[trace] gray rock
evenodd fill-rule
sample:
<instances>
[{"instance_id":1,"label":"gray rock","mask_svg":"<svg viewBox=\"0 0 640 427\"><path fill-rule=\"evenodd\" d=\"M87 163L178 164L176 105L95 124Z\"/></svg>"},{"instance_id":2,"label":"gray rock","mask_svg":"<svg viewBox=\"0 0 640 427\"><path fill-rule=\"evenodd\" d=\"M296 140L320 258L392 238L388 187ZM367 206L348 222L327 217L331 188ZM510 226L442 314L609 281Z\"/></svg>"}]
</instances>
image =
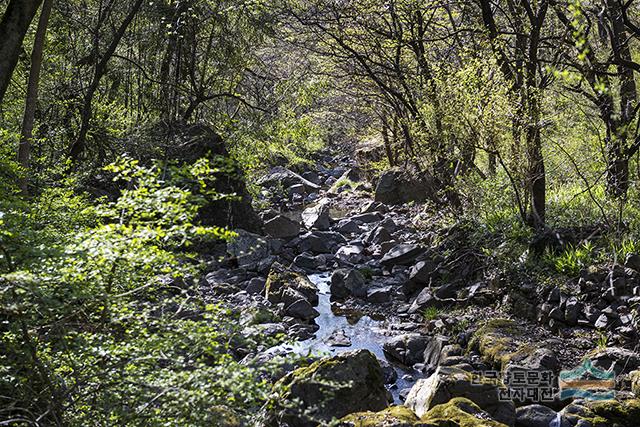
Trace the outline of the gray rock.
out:
<instances>
[{"instance_id":1,"label":"gray rock","mask_svg":"<svg viewBox=\"0 0 640 427\"><path fill-rule=\"evenodd\" d=\"M323 230L328 230L330 226L331 222L329 214L329 207L326 201L320 201L316 206L310 207L306 209L302 212L302 219L304 224L308 229Z\"/></svg>"},{"instance_id":2,"label":"gray rock","mask_svg":"<svg viewBox=\"0 0 640 427\"><path fill-rule=\"evenodd\" d=\"M332 298L342 299L351 296L363 298L367 296L367 286L365 278L358 270L354 269L349 270L345 269L338 269L332 274L330 287Z\"/></svg>"},{"instance_id":3,"label":"gray rock","mask_svg":"<svg viewBox=\"0 0 640 427\"><path fill-rule=\"evenodd\" d=\"M262 237L256 234L251 233L244 230L237 230L235 232L239 235L227 244L227 252L232 256L236 258L240 267L250 269L270 255L270 251L267 241Z\"/></svg>"},{"instance_id":4,"label":"gray rock","mask_svg":"<svg viewBox=\"0 0 640 427\"><path fill-rule=\"evenodd\" d=\"M365 240L366 244L381 244L389 241L393 238L391 234L385 227L379 226L374 229L366 235Z\"/></svg>"},{"instance_id":5,"label":"gray rock","mask_svg":"<svg viewBox=\"0 0 640 427\"><path fill-rule=\"evenodd\" d=\"M344 330L336 330L326 339L327 345L334 347L350 347L352 343L350 338L346 334Z\"/></svg>"},{"instance_id":6,"label":"gray rock","mask_svg":"<svg viewBox=\"0 0 640 427\"><path fill-rule=\"evenodd\" d=\"M306 179L292 171L283 167L278 166L274 168L265 176L258 180L258 185L268 188L277 188L281 187L288 188L302 183L306 192L310 192L319 190L320 186Z\"/></svg>"},{"instance_id":7,"label":"gray rock","mask_svg":"<svg viewBox=\"0 0 640 427\"><path fill-rule=\"evenodd\" d=\"M352 264L358 264L362 262L364 258L362 253L363 251L363 247L358 245L347 245L339 248L335 255L336 259L345 263Z\"/></svg>"},{"instance_id":8,"label":"gray rock","mask_svg":"<svg viewBox=\"0 0 640 427\"><path fill-rule=\"evenodd\" d=\"M252 278L248 283L245 289L246 292L252 295L261 294L265 291L264 290L266 283L266 279L265 279L261 277L255 277L257 278Z\"/></svg>"},{"instance_id":9,"label":"gray rock","mask_svg":"<svg viewBox=\"0 0 640 427\"><path fill-rule=\"evenodd\" d=\"M415 333L410 334L398 335L383 344L383 350L386 356L407 366L411 366L417 363L422 363L424 359L424 351L431 337Z\"/></svg>"},{"instance_id":10,"label":"gray rock","mask_svg":"<svg viewBox=\"0 0 640 427\"><path fill-rule=\"evenodd\" d=\"M455 397L463 397L469 399L489 414L496 420L510 426L514 426L516 417L514 404L510 401L501 400L498 386L489 382L478 381L478 383L473 382L471 373L452 367L440 367L428 378L418 380L411 390L406 400L405 405L412 409L420 418L436 405L446 403Z\"/></svg>"},{"instance_id":11,"label":"gray rock","mask_svg":"<svg viewBox=\"0 0 640 427\"><path fill-rule=\"evenodd\" d=\"M551 408L538 404L534 404L516 408L516 427L550 427L552 421L557 418L557 413Z\"/></svg>"},{"instance_id":12,"label":"gray rock","mask_svg":"<svg viewBox=\"0 0 640 427\"><path fill-rule=\"evenodd\" d=\"M426 366L430 366L435 367L439 364L442 358L442 354L444 346L448 343L448 338L444 336L437 335L430 338L427 344L423 353L423 359Z\"/></svg>"},{"instance_id":13,"label":"gray rock","mask_svg":"<svg viewBox=\"0 0 640 427\"><path fill-rule=\"evenodd\" d=\"M436 187L433 180L427 177L426 173L412 173L406 170L396 169L392 169L383 173L380 177L375 190L375 201L387 204L400 204L412 201L418 202L422 202L428 199L435 199Z\"/></svg>"},{"instance_id":14,"label":"gray rock","mask_svg":"<svg viewBox=\"0 0 640 427\"><path fill-rule=\"evenodd\" d=\"M612 368L616 375L627 374L640 368L640 354L631 350L620 347L610 347L596 351L588 356L594 366L601 369L608 370Z\"/></svg>"},{"instance_id":15,"label":"gray rock","mask_svg":"<svg viewBox=\"0 0 640 427\"><path fill-rule=\"evenodd\" d=\"M326 265L326 255L323 254L314 256L312 254L305 252L295 257L293 263L294 265L303 269L307 271L314 271Z\"/></svg>"},{"instance_id":16,"label":"gray rock","mask_svg":"<svg viewBox=\"0 0 640 427\"><path fill-rule=\"evenodd\" d=\"M628 253L625 259L624 267L630 268L636 271L636 272L640 272L640 255L632 253Z\"/></svg>"},{"instance_id":17,"label":"gray rock","mask_svg":"<svg viewBox=\"0 0 640 427\"><path fill-rule=\"evenodd\" d=\"M382 258L381 263L385 267L389 268L395 265L411 265L419 255L423 253L425 250L418 245L412 244L399 244L393 248Z\"/></svg>"},{"instance_id":18,"label":"gray rock","mask_svg":"<svg viewBox=\"0 0 640 427\"><path fill-rule=\"evenodd\" d=\"M356 222L351 219L344 219L340 221L339 221L336 227L335 226L335 230L341 233L345 233L349 234L358 233L360 232L360 228L357 222Z\"/></svg>"},{"instance_id":19,"label":"gray rock","mask_svg":"<svg viewBox=\"0 0 640 427\"><path fill-rule=\"evenodd\" d=\"M382 217L379 213L375 212L372 212L368 213L362 213L351 217L350 219L361 223L372 223L380 221Z\"/></svg>"},{"instance_id":20,"label":"gray rock","mask_svg":"<svg viewBox=\"0 0 640 427\"><path fill-rule=\"evenodd\" d=\"M383 204L378 202L373 201L368 203L362 208L361 213L366 213L377 212L384 213L388 212L388 208Z\"/></svg>"},{"instance_id":21,"label":"gray rock","mask_svg":"<svg viewBox=\"0 0 640 427\"><path fill-rule=\"evenodd\" d=\"M341 245L346 244L346 239L340 234L335 232L321 231L314 231L303 235L296 239L290 242L290 246L296 247L299 252L309 251L316 254L325 253L330 253L337 249Z\"/></svg>"},{"instance_id":22,"label":"gray rock","mask_svg":"<svg viewBox=\"0 0 640 427\"><path fill-rule=\"evenodd\" d=\"M565 306L565 315L564 313L565 320L568 325L572 326L576 325L578 321L579 315L582 311L582 305L577 298L572 296L567 299Z\"/></svg>"},{"instance_id":23,"label":"gray rock","mask_svg":"<svg viewBox=\"0 0 640 427\"><path fill-rule=\"evenodd\" d=\"M272 408L267 415L267 425L288 425L294 427L304 427L328 424L333 418L341 418L350 413L366 411L379 411L387 407L387 391L384 386L384 374L375 356L366 349L352 352L346 352L334 357L320 360L307 367L301 368L287 375L274 386L274 396L268 406Z\"/></svg>"},{"instance_id":24,"label":"gray rock","mask_svg":"<svg viewBox=\"0 0 640 427\"><path fill-rule=\"evenodd\" d=\"M264 225L264 229L266 234L272 237L279 238L283 238L283 239L296 237L300 232L301 227L298 223L294 221L283 215L279 215L267 221Z\"/></svg>"},{"instance_id":25,"label":"gray rock","mask_svg":"<svg viewBox=\"0 0 640 427\"><path fill-rule=\"evenodd\" d=\"M368 290L366 300L372 303L385 303L390 301L393 294L393 286L385 286L383 287L374 288Z\"/></svg>"},{"instance_id":26,"label":"gray rock","mask_svg":"<svg viewBox=\"0 0 640 427\"><path fill-rule=\"evenodd\" d=\"M319 316L319 312L315 309L313 307L309 301L303 298L300 298L293 302L285 308L285 314L298 319L305 320L310 320L315 318Z\"/></svg>"}]
</instances>

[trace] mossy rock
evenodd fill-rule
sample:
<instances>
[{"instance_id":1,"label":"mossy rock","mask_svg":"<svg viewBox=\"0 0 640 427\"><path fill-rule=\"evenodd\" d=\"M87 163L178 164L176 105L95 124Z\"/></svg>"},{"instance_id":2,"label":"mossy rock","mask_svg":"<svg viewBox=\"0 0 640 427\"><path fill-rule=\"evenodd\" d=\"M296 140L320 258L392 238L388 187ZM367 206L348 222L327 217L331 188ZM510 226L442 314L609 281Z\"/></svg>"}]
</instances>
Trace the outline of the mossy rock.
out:
<instances>
[{"instance_id":1,"label":"mossy rock","mask_svg":"<svg viewBox=\"0 0 640 427\"><path fill-rule=\"evenodd\" d=\"M468 350L476 350L482 355L484 362L501 369L507 366L513 357L530 350L529 346L521 344L516 338L523 335L522 327L518 325L515 321L507 319L493 319L488 321L477 330L470 341L468 346Z\"/></svg>"},{"instance_id":2,"label":"mossy rock","mask_svg":"<svg viewBox=\"0 0 640 427\"><path fill-rule=\"evenodd\" d=\"M640 371L633 371L629 374L629 378L631 382L631 388L636 397L640 397Z\"/></svg>"},{"instance_id":3,"label":"mossy rock","mask_svg":"<svg viewBox=\"0 0 640 427\"><path fill-rule=\"evenodd\" d=\"M239 427L243 425L243 424L238 416L233 410L226 406L220 405L211 408L212 415L212 419L214 419L217 425L221 427Z\"/></svg>"},{"instance_id":4,"label":"mossy rock","mask_svg":"<svg viewBox=\"0 0 640 427\"><path fill-rule=\"evenodd\" d=\"M413 427L419 420L413 411L405 406L393 406L382 411L374 412L369 411L350 414L339 421L338 426L343 427Z\"/></svg>"},{"instance_id":5,"label":"mossy rock","mask_svg":"<svg viewBox=\"0 0 640 427\"><path fill-rule=\"evenodd\" d=\"M491 419L491 417L473 402L465 398L455 398L446 403L435 406L430 410L420 419L421 425L429 425L441 427L506 427L508 426Z\"/></svg>"},{"instance_id":6,"label":"mossy rock","mask_svg":"<svg viewBox=\"0 0 640 427\"><path fill-rule=\"evenodd\" d=\"M614 427L637 427L640 423L640 399L632 399L630 400L624 400L620 401L614 400L596 401L590 402L587 406L593 413L595 417L592 422L596 426L598 422L604 425Z\"/></svg>"},{"instance_id":7,"label":"mossy rock","mask_svg":"<svg viewBox=\"0 0 640 427\"><path fill-rule=\"evenodd\" d=\"M268 276L265 286L265 298L272 303L277 303L281 302L283 291L287 288L293 289L300 293L313 305L318 305L317 287L305 276L299 273L293 271L287 270L283 267L279 265L274 265Z\"/></svg>"},{"instance_id":8,"label":"mossy rock","mask_svg":"<svg viewBox=\"0 0 640 427\"><path fill-rule=\"evenodd\" d=\"M334 419L339 419L351 413L369 411L379 411L388 407L387 392L384 386L384 375L377 358L368 350L358 350L319 360L306 367L300 368L286 375L274 385L274 396L270 402L271 408L268 425L278 426L286 424L292 427L300 427L315 426L322 422L326 423Z\"/></svg>"}]
</instances>

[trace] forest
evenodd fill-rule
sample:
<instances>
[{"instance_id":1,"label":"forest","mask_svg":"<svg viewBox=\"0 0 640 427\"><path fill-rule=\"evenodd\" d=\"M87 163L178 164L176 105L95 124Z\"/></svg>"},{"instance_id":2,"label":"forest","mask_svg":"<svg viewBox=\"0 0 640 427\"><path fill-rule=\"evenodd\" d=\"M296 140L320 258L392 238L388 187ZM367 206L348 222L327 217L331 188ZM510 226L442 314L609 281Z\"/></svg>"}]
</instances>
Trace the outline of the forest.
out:
<instances>
[{"instance_id":1,"label":"forest","mask_svg":"<svg viewBox=\"0 0 640 427\"><path fill-rule=\"evenodd\" d=\"M636 427L640 425L640 96L640 4L627 0L0 0L0 426L515 427Z\"/></svg>"}]
</instances>

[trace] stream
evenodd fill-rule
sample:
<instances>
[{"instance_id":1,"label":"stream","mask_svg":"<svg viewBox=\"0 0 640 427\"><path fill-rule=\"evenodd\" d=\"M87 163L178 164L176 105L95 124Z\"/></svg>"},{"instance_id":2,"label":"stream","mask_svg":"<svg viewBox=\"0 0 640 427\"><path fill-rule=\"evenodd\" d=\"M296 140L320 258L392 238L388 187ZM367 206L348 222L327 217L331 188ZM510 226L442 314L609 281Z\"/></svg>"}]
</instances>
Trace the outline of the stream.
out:
<instances>
[{"instance_id":1,"label":"stream","mask_svg":"<svg viewBox=\"0 0 640 427\"><path fill-rule=\"evenodd\" d=\"M316 309L320 314L315 320L319 328L314 337L307 340L284 345L280 349L299 354L334 355L343 352L361 349L367 349L382 360L386 360L382 346L389 338L387 326L389 322L382 320L375 320L368 316L350 316L346 314L336 314L332 311L329 273L320 273L307 276L318 288L319 303ZM402 404L399 394L402 389L409 388L413 385L419 376L419 373L409 368L390 363L397 374L397 381L390 391L396 403Z\"/></svg>"}]
</instances>

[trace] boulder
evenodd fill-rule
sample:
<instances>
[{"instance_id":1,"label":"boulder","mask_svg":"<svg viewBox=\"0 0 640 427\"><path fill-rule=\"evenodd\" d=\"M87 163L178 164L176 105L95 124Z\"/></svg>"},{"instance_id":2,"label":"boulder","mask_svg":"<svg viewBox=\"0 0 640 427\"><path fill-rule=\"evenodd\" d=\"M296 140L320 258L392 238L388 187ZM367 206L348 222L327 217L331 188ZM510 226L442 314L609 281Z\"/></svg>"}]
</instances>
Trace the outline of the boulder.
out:
<instances>
[{"instance_id":1,"label":"boulder","mask_svg":"<svg viewBox=\"0 0 640 427\"><path fill-rule=\"evenodd\" d=\"M405 406L392 406L382 411L376 412L360 412L351 414L339 420L337 426L342 427L407 427L414 426L419 420L415 413Z\"/></svg>"},{"instance_id":2,"label":"boulder","mask_svg":"<svg viewBox=\"0 0 640 427\"><path fill-rule=\"evenodd\" d=\"M418 256L424 252L424 249L418 245L412 244L398 244L385 254L381 261L382 265L388 268L390 268L396 265L412 265Z\"/></svg>"},{"instance_id":3,"label":"boulder","mask_svg":"<svg viewBox=\"0 0 640 427\"><path fill-rule=\"evenodd\" d=\"M381 244L389 241L393 239L393 238L390 232L387 228L383 226L379 226L374 229L366 235L365 240L366 244Z\"/></svg>"},{"instance_id":4,"label":"boulder","mask_svg":"<svg viewBox=\"0 0 640 427\"><path fill-rule=\"evenodd\" d=\"M352 296L363 298L367 297L367 287L366 280L362 274L357 269L339 269L334 271L331 277L331 282L330 289L332 298L343 299Z\"/></svg>"},{"instance_id":5,"label":"boulder","mask_svg":"<svg viewBox=\"0 0 640 427\"><path fill-rule=\"evenodd\" d=\"M335 258L340 261L344 263L351 264L358 264L364 260L363 251L363 247L358 245L346 245L339 248L335 254Z\"/></svg>"},{"instance_id":6,"label":"boulder","mask_svg":"<svg viewBox=\"0 0 640 427\"><path fill-rule=\"evenodd\" d=\"M511 427L492 419L490 414L483 410L471 400L464 398L455 398L445 403L435 406L420 418L420 422L414 425L424 427Z\"/></svg>"},{"instance_id":7,"label":"boulder","mask_svg":"<svg viewBox=\"0 0 640 427\"><path fill-rule=\"evenodd\" d=\"M296 237L300 232L300 224L283 215L279 215L265 222L264 226L264 230L267 235L276 238L280 238L284 239Z\"/></svg>"},{"instance_id":8,"label":"boulder","mask_svg":"<svg viewBox=\"0 0 640 427\"><path fill-rule=\"evenodd\" d=\"M550 427L552 422L559 416L552 408L537 404L533 404L525 406L516 409L516 427Z\"/></svg>"},{"instance_id":9,"label":"boulder","mask_svg":"<svg viewBox=\"0 0 640 427\"><path fill-rule=\"evenodd\" d=\"M640 370L636 370L629 373L629 378L631 382L631 389L633 393L634 393L636 397L640 397Z\"/></svg>"},{"instance_id":10,"label":"boulder","mask_svg":"<svg viewBox=\"0 0 640 427\"><path fill-rule=\"evenodd\" d=\"M394 288L393 286L384 286L380 287L373 288L368 290L366 300L372 303L385 303L390 301L392 297Z\"/></svg>"},{"instance_id":11,"label":"boulder","mask_svg":"<svg viewBox=\"0 0 640 427\"><path fill-rule=\"evenodd\" d=\"M328 422L334 418L341 418L351 413L369 411L381 411L387 407L387 391L384 386L384 378L382 369L375 356L367 350L357 350L317 361L306 367L300 368L286 375L274 385L274 396L267 406L271 408L267 416L267 426L309 427Z\"/></svg>"},{"instance_id":12,"label":"boulder","mask_svg":"<svg viewBox=\"0 0 640 427\"><path fill-rule=\"evenodd\" d=\"M591 361L593 366L605 370L613 369L616 375L627 374L640 368L640 354L631 350L620 347L608 347L604 349L594 351L590 354L588 356Z\"/></svg>"},{"instance_id":13,"label":"boulder","mask_svg":"<svg viewBox=\"0 0 640 427\"><path fill-rule=\"evenodd\" d=\"M375 193L375 201L391 205L396 204L401 204L409 202L423 202L429 199L434 200L436 197L436 188L435 181L424 173L414 173L407 170L395 169L391 169L383 173L380 177L376 186Z\"/></svg>"},{"instance_id":14,"label":"boulder","mask_svg":"<svg viewBox=\"0 0 640 427\"><path fill-rule=\"evenodd\" d=\"M585 427L637 427L640 416L640 399L631 399L629 400L612 400L574 401L560 411L562 418L567 420L567 425Z\"/></svg>"},{"instance_id":15,"label":"boulder","mask_svg":"<svg viewBox=\"0 0 640 427\"><path fill-rule=\"evenodd\" d=\"M299 319L307 321L319 316L319 312L315 310L309 301L302 297L296 300L289 305L285 307L284 313L289 316Z\"/></svg>"},{"instance_id":16,"label":"boulder","mask_svg":"<svg viewBox=\"0 0 640 427\"><path fill-rule=\"evenodd\" d=\"M515 422L515 407L513 402L502 399L500 395L500 387L496 382L481 378L474 380L471 373L452 367L440 367L429 378L421 379L412 387L405 404L421 417L437 405L444 404L457 397L463 397L470 400L494 419L509 426L513 426Z\"/></svg>"},{"instance_id":17,"label":"boulder","mask_svg":"<svg viewBox=\"0 0 640 427\"><path fill-rule=\"evenodd\" d=\"M279 166L272 168L268 174L258 180L258 185L270 189L283 187L287 189L294 186L301 184L307 193L319 190L320 186L304 178L298 174L282 166Z\"/></svg>"},{"instance_id":18,"label":"boulder","mask_svg":"<svg viewBox=\"0 0 640 427\"><path fill-rule=\"evenodd\" d=\"M167 158L177 162L179 166L193 164L200 159L204 158L208 160L215 171L206 177L206 191L203 191L197 180L187 179L178 185L190 189L195 194L203 197L204 203L198 211L198 221L202 224L208 226L220 226L232 229L241 229L256 233L260 233L262 229L262 221L252 207L252 198L247 190L243 174L236 162L231 159L225 143L221 136L204 124L155 128L149 137L156 143L160 141L169 142L160 148L164 153L153 152L148 154L148 158ZM233 198L216 196L234 194Z\"/></svg>"},{"instance_id":19,"label":"boulder","mask_svg":"<svg viewBox=\"0 0 640 427\"><path fill-rule=\"evenodd\" d=\"M330 253L336 250L341 245L346 244L346 239L339 233L327 231L313 231L303 235L289 243L289 246L295 247L300 252L310 251L317 254L326 253Z\"/></svg>"},{"instance_id":20,"label":"boulder","mask_svg":"<svg viewBox=\"0 0 640 427\"><path fill-rule=\"evenodd\" d=\"M329 213L329 207L327 203L323 201L321 201L314 206L310 207L306 209L302 212L302 219L304 224L306 228L310 229L319 230L327 230L330 228L331 220Z\"/></svg>"},{"instance_id":21,"label":"boulder","mask_svg":"<svg viewBox=\"0 0 640 427\"><path fill-rule=\"evenodd\" d=\"M265 286L265 298L274 304L284 302L290 305L299 299L298 294L299 294L310 303L314 306L318 304L317 288L307 277L295 272L286 270L280 265L274 265L267 279Z\"/></svg>"},{"instance_id":22,"label":"boulder","mask_svg":"<svg viewBox=\"0 0 640 427\"><path fill-rule=\"evenodd\" d=\"M401 363L407 366L411 366L417 363L422 363L424 359L424 352L431 337L415 333L414 333L395 336L383 344L383 351L388 358Z\"/></svg>"},{"instance_id":23,"label":"boulder","mask_svg":"<svg viewBox=\"0 0 640 427\"><path fill-rule=\"evenodd\" d=\"M263 237L244 230L236 230L237 236L227 244L227 251L232 257L236 258L239 266L245 268L251 269L270 255L270 249L268 243Z\"/></svg>"}]
</instances>

